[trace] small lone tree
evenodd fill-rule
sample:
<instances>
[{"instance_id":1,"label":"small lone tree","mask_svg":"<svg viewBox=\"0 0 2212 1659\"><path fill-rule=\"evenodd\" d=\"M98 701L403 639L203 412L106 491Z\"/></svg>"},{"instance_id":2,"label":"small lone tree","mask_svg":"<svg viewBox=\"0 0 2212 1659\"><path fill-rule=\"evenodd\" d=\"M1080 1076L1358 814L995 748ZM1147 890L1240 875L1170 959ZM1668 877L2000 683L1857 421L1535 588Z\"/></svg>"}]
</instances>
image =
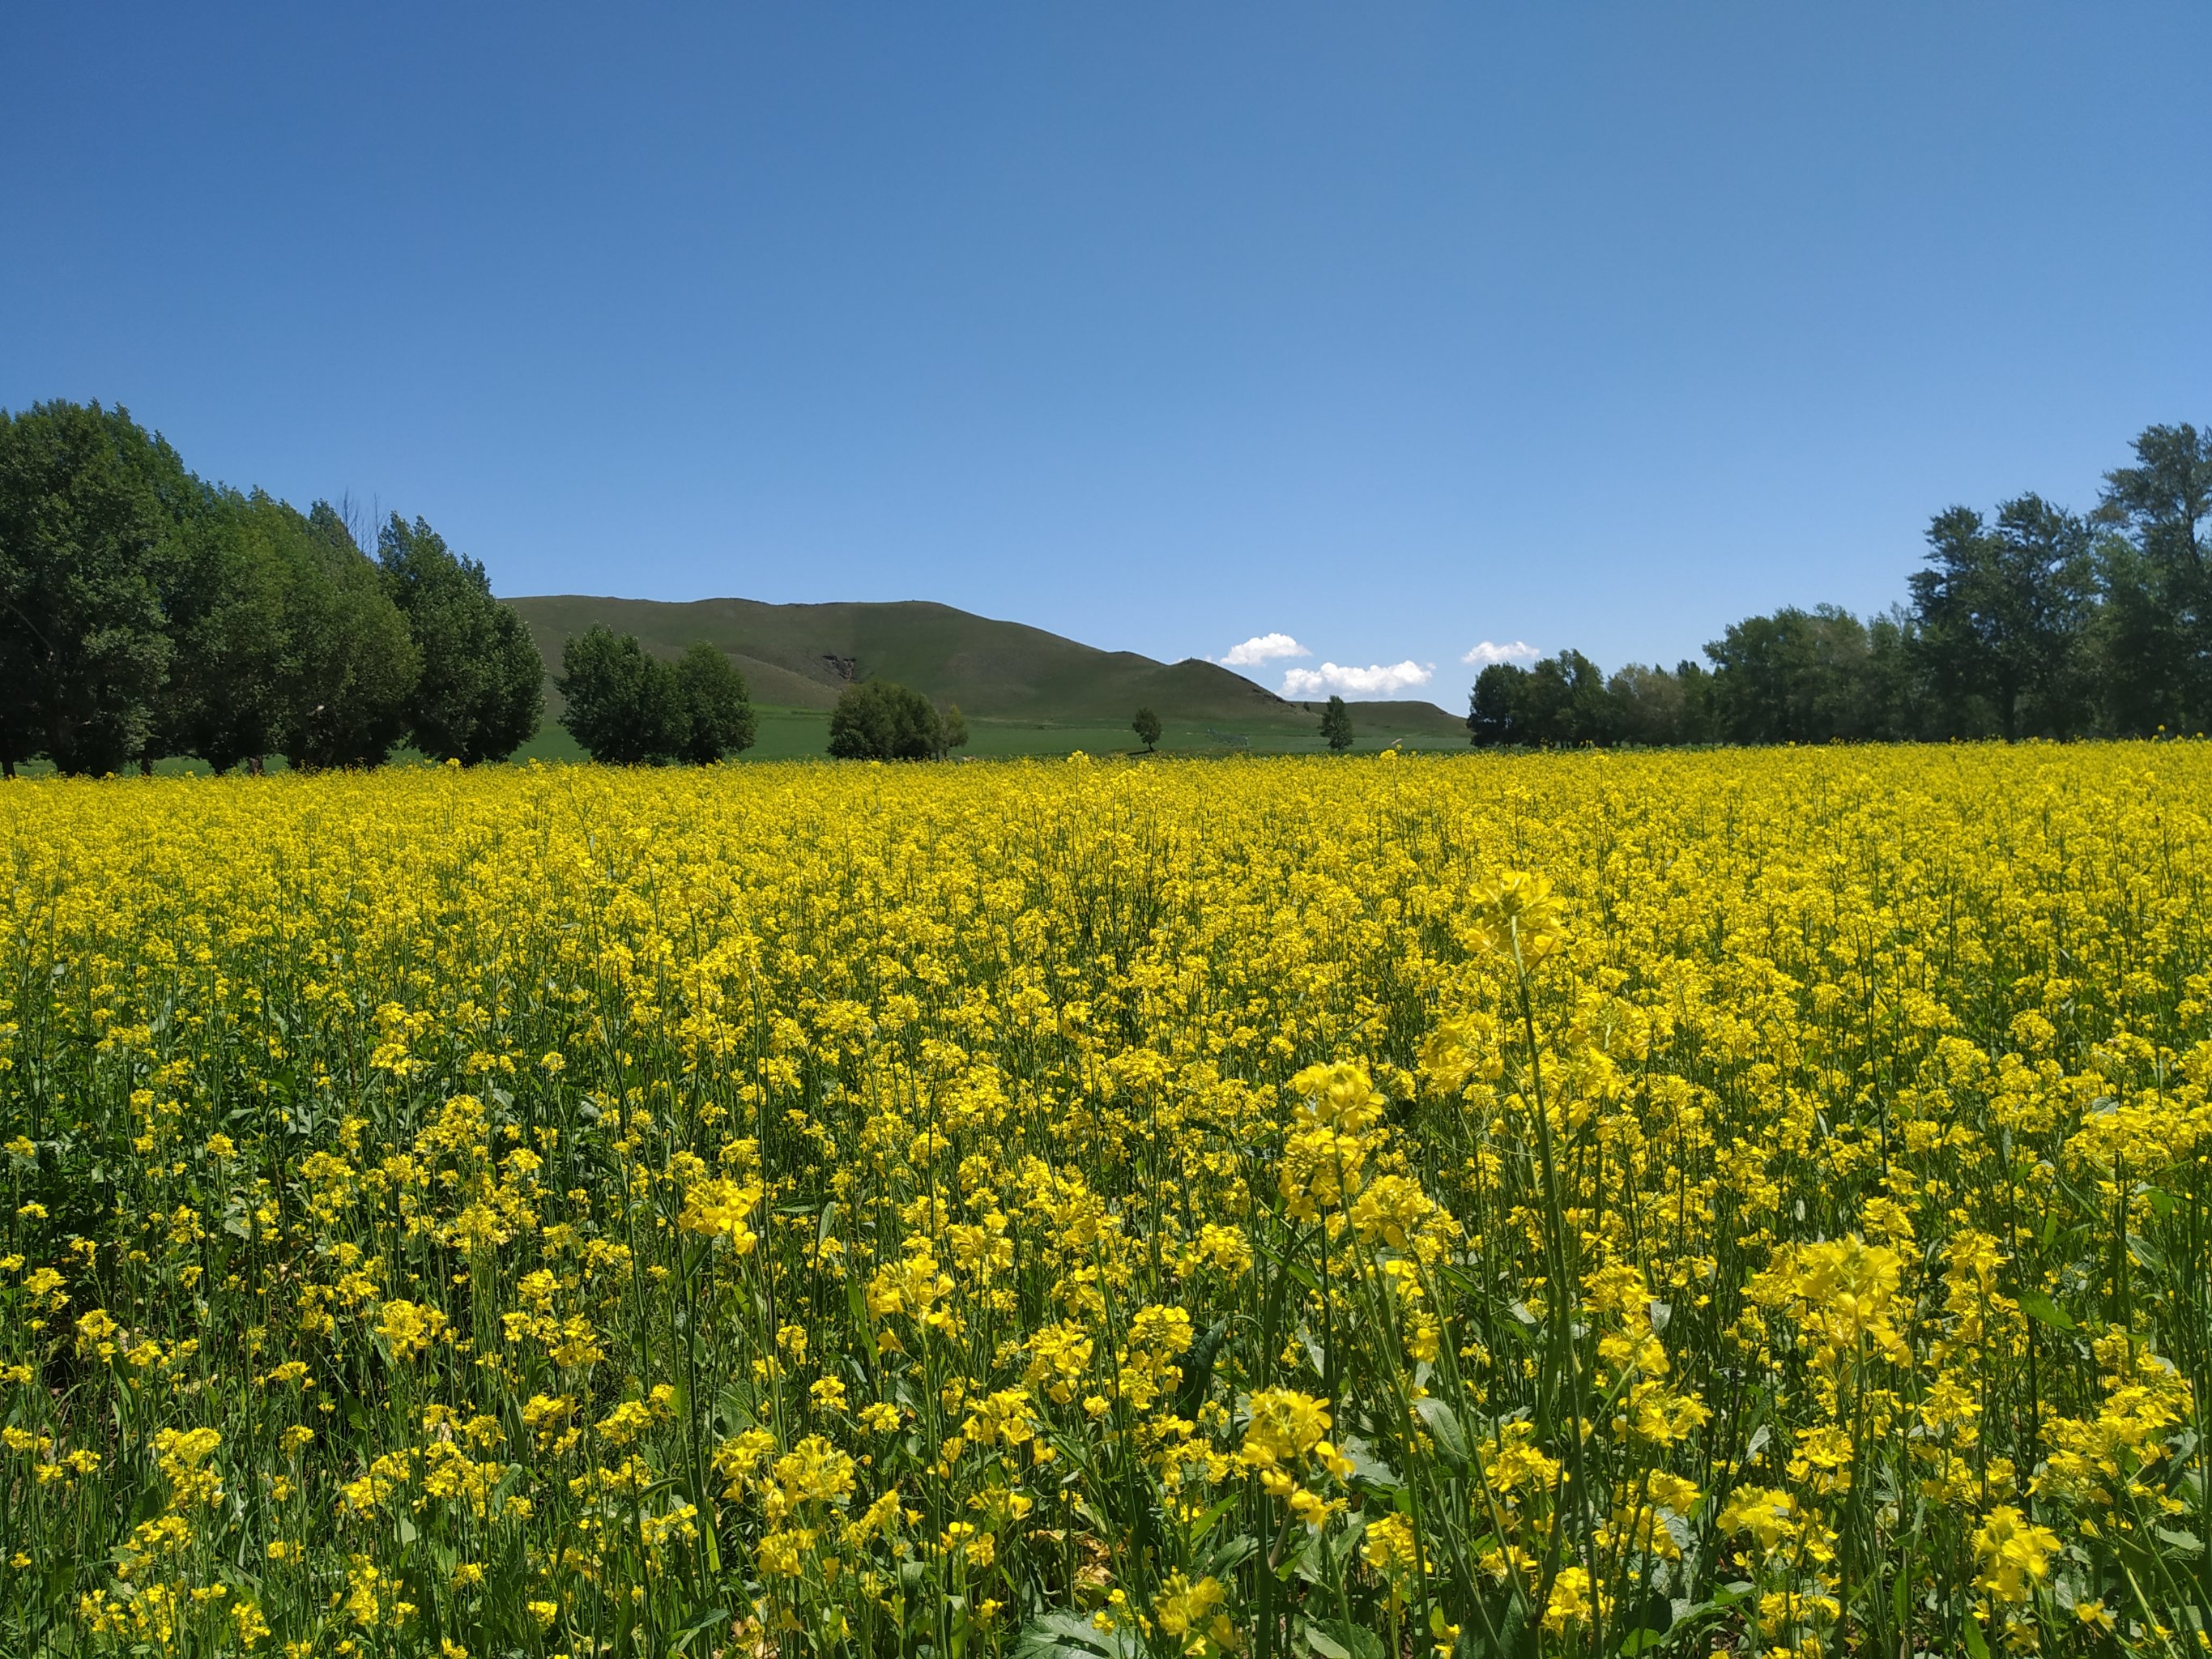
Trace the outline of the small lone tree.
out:
<instances>
[{"instance_id":1,"label":"small lone tree","mask_svg":"<svg viewBox=\"0 0 2212 1659\"><path fill-rule=\"evenodd\" d=\"M1134 732L1145 744L1148 753L1154 751L1163 733L1163 725L1159 716L1150 706L1145 706L1137 710L1132 723Z\"/></svg>"},{"instance_id":2,"label":"small lone tree","mask_svg":"<svg viewBox=\"0 0 2212 1659\"><path fill-rule=\"evenodd\" d=\"M1344 699L1340 696L1332 695L1321 717L1321 732L1332 752L1340 752L1351 747L1354 740L1353 728Z\"/></svg>"}]
</instances>

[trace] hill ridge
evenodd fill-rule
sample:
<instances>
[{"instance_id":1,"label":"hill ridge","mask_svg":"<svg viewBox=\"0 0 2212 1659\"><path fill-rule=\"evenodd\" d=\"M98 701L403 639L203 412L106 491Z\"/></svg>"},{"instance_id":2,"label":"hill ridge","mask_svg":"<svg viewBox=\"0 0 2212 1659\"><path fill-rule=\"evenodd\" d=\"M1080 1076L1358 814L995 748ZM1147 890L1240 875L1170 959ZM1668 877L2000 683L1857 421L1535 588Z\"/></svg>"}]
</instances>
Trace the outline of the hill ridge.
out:
<instances>
[{"instance_id":1,"label":"hill ridge","mask_svg":"<svg viewBox=\"0 0 2212 1659\"><path fill-rule=\"evenodd\" d=\"M1166 720L1273 728L1312 721L1316 706L1294 702L1223 665L1194 656L1167 664L1137 653L1092 646L1027 623L992 618L935 600L796 602L781 604L723 596L683 602L553 593L505 599L525 619L547 664L549 719L562 707L551 684L566 638L599 623L635 636L653 653L669 658L702 638L730 655L747 678L755 702L766 705L827 710L848 683L871 678L894 679L976 719L1058 724L1124 723L1139 706L1152 706ZM1387 705L1394 723L1434 728L1439 737L1460 727L1458 719L1431 702L1405 702Z\"/></svg>"}]
</instances>

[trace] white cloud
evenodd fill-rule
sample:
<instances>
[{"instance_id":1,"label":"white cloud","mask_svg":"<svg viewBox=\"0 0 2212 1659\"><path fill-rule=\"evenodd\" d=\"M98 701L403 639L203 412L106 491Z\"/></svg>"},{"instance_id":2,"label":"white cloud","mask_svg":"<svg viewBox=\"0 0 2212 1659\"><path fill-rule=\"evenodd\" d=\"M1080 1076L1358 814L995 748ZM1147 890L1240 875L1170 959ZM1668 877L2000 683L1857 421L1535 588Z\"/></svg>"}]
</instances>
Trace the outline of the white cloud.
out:
<instances>
[{"instance_id":1,"label":"white cloud","mask_svg":"<svg viewBox=\"0 0 2212 1659\"><path fill-rule=\"evenodd\" d=\"M1538 648L1518 640L1503 645L1484 639L1462 657L1462 663L1486 665L1516 660L1534 660L1541 654Z\"/></svg>"},{"instance_id":2,"label":"white cloud","mask_svg":"<svg viewBox=\"0 0 2212 1659\"><path fill-rule=\"evenodd\" d=\"M1291 669L1285 672L1281 695L1295 700L1310 700L1333 694L1356 699L1387 699L1412 688L1427 684L1432 677L1434 664L1424 665L1409 659L1393 665L1377 665L1364 667L1324 663L1317 669Z\"/></svg>"},{"instance_id":3,"label":"white cloud","mask_svg":"<svg viewBox=\"0 0 2212 1659\"><path fill-rule=\"evenodd\" d=\"M1292 637L1281 632L1271 632L1253 637L1232 647L1217 660L1222 665L1233 667L1255 666L1275 659L1309 656L1312 653Z\"/></svg>"}]
</instances>

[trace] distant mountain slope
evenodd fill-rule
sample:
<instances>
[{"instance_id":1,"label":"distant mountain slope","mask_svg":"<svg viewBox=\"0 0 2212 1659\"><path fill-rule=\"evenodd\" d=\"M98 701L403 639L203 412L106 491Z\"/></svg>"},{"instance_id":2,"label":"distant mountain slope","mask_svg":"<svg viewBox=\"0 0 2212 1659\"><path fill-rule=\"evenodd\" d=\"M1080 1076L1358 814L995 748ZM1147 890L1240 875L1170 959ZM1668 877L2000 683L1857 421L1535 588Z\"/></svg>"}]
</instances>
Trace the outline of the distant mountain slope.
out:
<instances>
[{"instance_id":1,"label":"distant mountain slope","mask_svg":"<svg viewBox=\"0 0 2212 1659\"><path fill-rule=\"evenodd\" d=\"M1131 653L1103 651L1032 627L983 617L931 602L772 605L729 598L678 603L574 596L540 596L508 600L529 626L550 672L557 668L564 640L598 623L635 635L654 653L670 657L703 639L728 653L745 675L755 702L768 705L827 709L850 680L878 677L907 684L976 719L1067 723L1106 720L1120 725L1140 705L1152 706L1165 720L1262 728L1311 723L1314 714L1217 665L1194 658L1168 665ZM1431 704L1391 704L1392 725L1435 726L1439 737L1458 728L1457 720ZM549 685L549 718L560 707Z\"/></svg>"}]
</instances>

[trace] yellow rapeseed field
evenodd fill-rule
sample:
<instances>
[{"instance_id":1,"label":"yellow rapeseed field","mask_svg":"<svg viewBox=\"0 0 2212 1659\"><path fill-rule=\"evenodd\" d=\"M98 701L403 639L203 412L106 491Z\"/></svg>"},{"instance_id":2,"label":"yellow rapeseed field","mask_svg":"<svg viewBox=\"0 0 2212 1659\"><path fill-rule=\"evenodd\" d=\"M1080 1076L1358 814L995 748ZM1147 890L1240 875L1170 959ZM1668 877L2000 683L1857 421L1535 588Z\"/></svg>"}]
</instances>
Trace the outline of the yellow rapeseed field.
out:
<instances>
[{"instance_id":1,"label":"yellow rapeseed field","mask_svg":"<svg viewBox=\"0 0 2212 1659\"><path fill-rule=\"evenodd\" d=\"M805 764L634 773L578 767L0 787L0 1165L9 1186L0 1270L0 1655L1055 1656L2203 1653L2212 1601L2202 1417L2212 1330L2212 747L2186 745L883 767Z\"/></svg>"}]
</instances>

